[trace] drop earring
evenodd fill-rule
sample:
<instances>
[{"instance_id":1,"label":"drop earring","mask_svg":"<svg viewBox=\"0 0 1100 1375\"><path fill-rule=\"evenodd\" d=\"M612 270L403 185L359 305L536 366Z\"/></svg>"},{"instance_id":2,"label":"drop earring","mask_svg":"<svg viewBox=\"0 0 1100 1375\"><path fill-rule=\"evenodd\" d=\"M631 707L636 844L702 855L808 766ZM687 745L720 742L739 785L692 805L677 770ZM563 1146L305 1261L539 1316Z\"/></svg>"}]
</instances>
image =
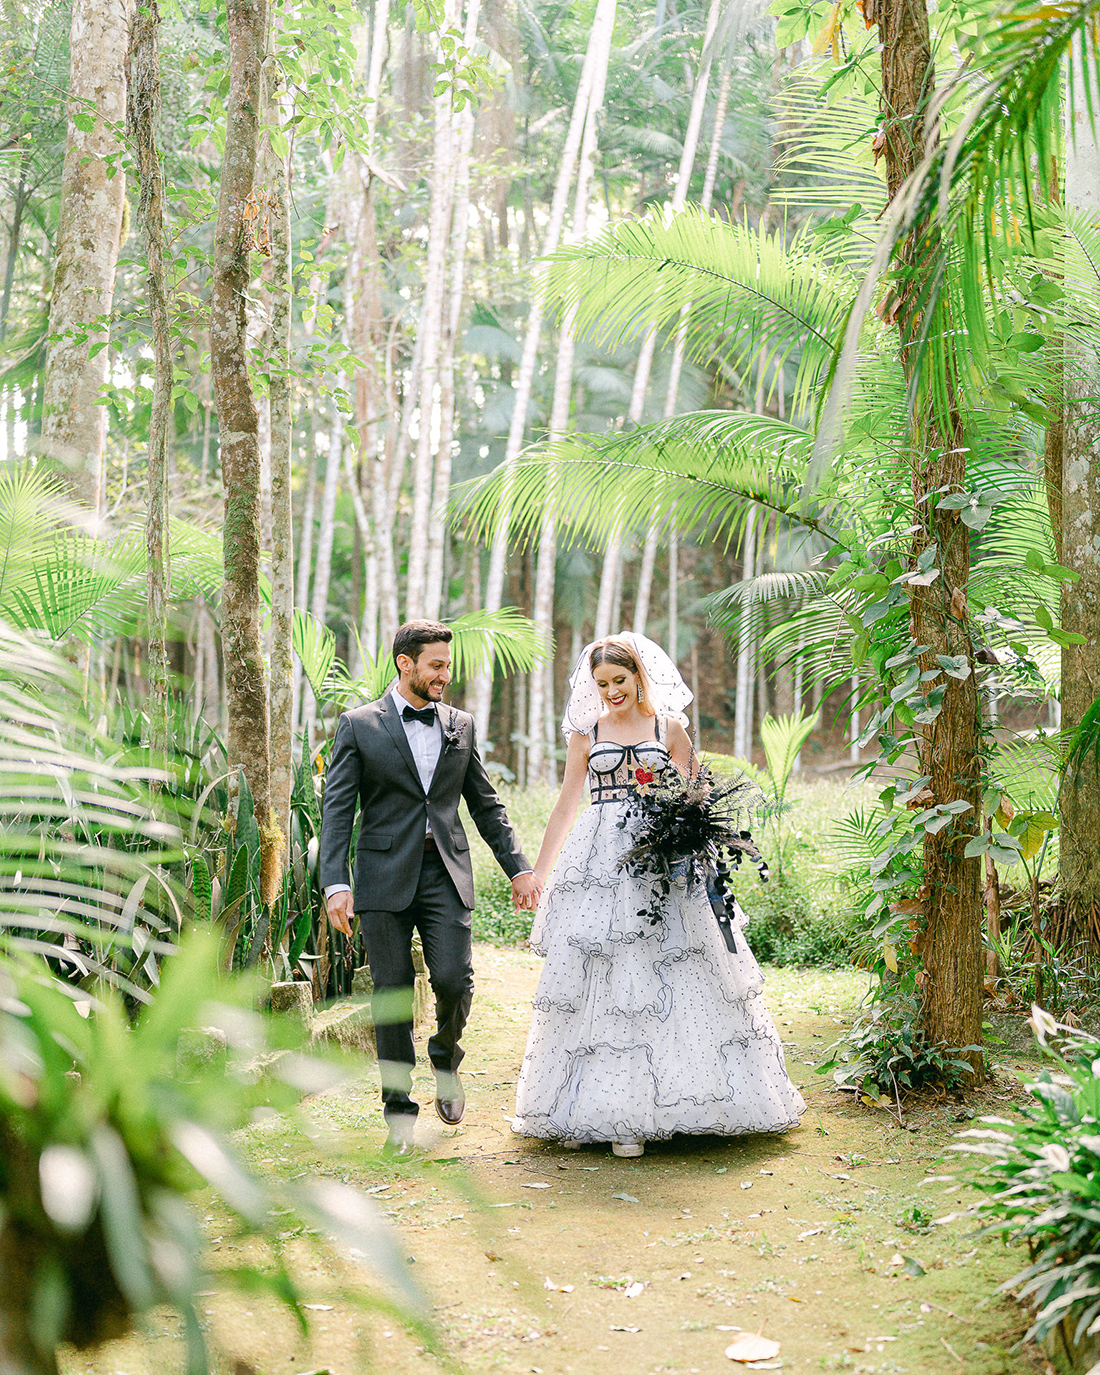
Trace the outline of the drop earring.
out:
<instances>
[{"instance_id":1,"label":"drop earring","mask_svg":"<svg viewBox=\"0 0 1100 1375\"><path fill-rule=\"evenodd\" d=\"M637 685L637 699L639 704L644 703L644 691L640 680Z\"/></svg>"}]
</instances>

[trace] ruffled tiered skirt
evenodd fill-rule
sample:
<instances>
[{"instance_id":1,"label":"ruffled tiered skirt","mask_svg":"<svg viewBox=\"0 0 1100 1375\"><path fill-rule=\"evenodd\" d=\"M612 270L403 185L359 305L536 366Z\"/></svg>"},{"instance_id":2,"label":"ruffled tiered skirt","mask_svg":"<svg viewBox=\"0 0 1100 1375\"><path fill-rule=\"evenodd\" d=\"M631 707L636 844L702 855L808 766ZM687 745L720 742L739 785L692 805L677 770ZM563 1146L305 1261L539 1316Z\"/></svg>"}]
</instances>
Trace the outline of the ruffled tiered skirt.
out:
<instances>
[{"instance_id":1,"label":"ruffled tiered skirt","mask_svg":"<svg viewBox=\"0 0 1100 1375\"><path fill-rule=\"evenodd\" d=\"M591 806L572 829L542 897L531 934L531 948L547 958L535 996L533 1021L518 1083L515 1132L528 1136L589 1142L668 1138L677 1133L730 1135L780 1131L797 1125L806 1105L787 1075L778 1034L761 998L762 972L738 931L736 954L728 952L702 884L675 883L657 924L647 919L652 883L621 872L617 862L633 842L621 824L626 804L610 802Z\"/></svg>"}]
</instances>

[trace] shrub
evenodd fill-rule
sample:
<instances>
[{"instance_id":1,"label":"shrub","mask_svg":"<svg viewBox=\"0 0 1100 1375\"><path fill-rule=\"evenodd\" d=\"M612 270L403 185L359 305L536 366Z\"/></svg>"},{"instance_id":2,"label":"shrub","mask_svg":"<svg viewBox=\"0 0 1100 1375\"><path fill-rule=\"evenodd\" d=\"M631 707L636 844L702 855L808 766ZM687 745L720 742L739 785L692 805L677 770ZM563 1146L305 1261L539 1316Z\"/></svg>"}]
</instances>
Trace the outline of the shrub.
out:
<instances>
[{"instance_id":1,"label":"shrub","mask_svg":"<svg viewBox=\"0 0 1100 1375\"><path fill-rule=\"evenodd\" d=\"M986 1194L979 1211L989 1222L983 1232L1027 1245L1032 1264L1001 1287L1031 1302L1036 1313L1027 1337L1040 1340L1065 1319L1076 1342L1100 1329L1100 1039L1056 1022L1047 1012L1033 1006L1031 1024L1040 1046L1056 1070L1043 1069L1027 1087L1035 1105L1018 1109L1016 1118L985 1117L979 1127L960 1133L954 1149L971 1157L971 1184Z\"/></svg>"},{"instance_id":2,"label":"shrub","mask_svg":"<svg viewBox=\"0 0 1100 1375\"><path fill-rule=\"evenodd\" d=\"M849 922L833 908L820 905L813 890L800 874L789 869L783 882L758 883L749 870L735 883L738 900L750 918L746 938L756 958L764 964L837 967L849 964L852 938Z\"/></svg>"},{"instance_id":3,"label":"shrub","mask_svg":"<svg viewBox=\"0 0 1100 1375\"><path fill-rule=\"evenodd\" d=\"M919 1006L910 977L900 984L875 990L879 994L866 1013L826 1051L826 1060L817 1067L816 1074L831 1072L838 1085L855 1087L864 1103L877 1106L883 1097L900 1102L901 1094L930 1084L951 1089L973 1074L972 1066L960 1056L978 1047L955 1048L930 1043L918 1025Z\"/></svg>"}]
</instances>

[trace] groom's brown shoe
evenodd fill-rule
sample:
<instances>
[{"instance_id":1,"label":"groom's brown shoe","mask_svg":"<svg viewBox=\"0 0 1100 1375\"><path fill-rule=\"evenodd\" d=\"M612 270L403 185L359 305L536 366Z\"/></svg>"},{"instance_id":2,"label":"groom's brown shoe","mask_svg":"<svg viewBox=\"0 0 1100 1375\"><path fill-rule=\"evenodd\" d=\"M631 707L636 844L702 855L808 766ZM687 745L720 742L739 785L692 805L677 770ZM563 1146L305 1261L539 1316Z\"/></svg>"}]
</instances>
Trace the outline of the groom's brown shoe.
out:
<instances>
[{"instance_id":1,"label":"groom's brown shoe","mask_svg":"<svg viewBox=\"0 0 1100 1375\"><path fill-rule=\"evenodd\" d=\"M456 1126L463 1120L465 1109L465 1099L463 1087L457 1073L439 1073L437 1077L437 1095L435 1099L435 1107L437 1114L444 1123L450 1126Z\"/></svg>"}]
</instances>

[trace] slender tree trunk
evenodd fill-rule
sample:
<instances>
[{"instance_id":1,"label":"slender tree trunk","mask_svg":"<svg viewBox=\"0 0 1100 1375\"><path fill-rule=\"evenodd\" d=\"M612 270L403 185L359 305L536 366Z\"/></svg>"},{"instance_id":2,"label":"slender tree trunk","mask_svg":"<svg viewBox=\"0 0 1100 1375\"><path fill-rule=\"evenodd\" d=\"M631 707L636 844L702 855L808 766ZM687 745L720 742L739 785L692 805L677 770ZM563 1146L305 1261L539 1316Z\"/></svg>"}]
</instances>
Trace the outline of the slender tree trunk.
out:
<instances>
[{"instance_id":1,"label":"slender tree trunk","mask_svg":"<svg viewBox=\"0 0 1100 1375\"><path fill-rule=\"evenodd\" d=\"M281 830L273 822L271 806L267 684L260 639L260 530L258 412L246 361L246 294L250 279L251 240L244 213L254 188L261 103L261 68L265 36L265 0L227 0L230 74L226 132L215 235L211 311L211 360L225 495L222 624L231 765L242 769L252 791L261 840L261 890L264 902L272 900L280 877Z\"/></svg>"},{"instance_id":2,"label":"slender tree trunk","mask_svg":"<svg viewBox=\"0 0 1100 1375\"><path fill-rule=\"evenodd\" d=\"M41 452L66 473L73 498L99 512L107 413L98 395L108 376L109 350L103 346L92 356L91 344L106 344L123 219L125 180L119 161L122 151L116 132L126 119L125 65L128 48L129 0L74 0L71 21L67 144L63 168L42 408ZM95 115L90 132L79 127Z\"/></svg>"},{"instance_id":3,"label":"slender tree trunk","mask_svg":"<svg viewBox=\"0 0 1100 1375\"><path fill-rule=\"evenodd\" d=\"M721 0L710 0L698 71L696 75L676 184L670 208L673 216L684 208L694 168L712 61L711 44L719 16ZM631 428L641 423L656 343L656 328L652 327L643 341L636 367L628 418ZM601 612L609 611L611 590L621 576L622 548L622 531L617 528L610 538L605 558L598 602L596 635L601 636L600 625L609 621L601 619ZM642 572L646 573L646 561L643 553ZM649 564L650 581L652 574L652 557ZM647 586L645 599L648 604L649 590Z\"/></svg>"},{"instance_id":4,"label":"slender tree trunk","mask_svg":"<svg viewBox=\"0 0 1100 1375\"><path fill-rule=\"evenodd\" d=\"M434 515L429 529L426 605L426 616L438 620L443 602L444 546L449 534L446 519L446 505L451 479L453 441L455 425L455 347L461 320L467 249L470 186L470 163L474 134L474 109L471 101L455 117L457 136L452 139L454 157L450 247L450 282L443 319L439 364L439 436L436 456L433 499ZM467 9L464 43L468 50L473 50L481 0L470 0Z\"/></svg>"},{"instance_id":5,"label":"slender tree trunk","mask_svg":"<svg viewBox=\"0 0 1100 1375\"><path fill-rule=\"evenodd\" d=\"M408 570L406 592L406 619L425 615L432 493L436 390L439 380L440 344L446 283L446 267L455 171L452 152L453 114L452 90L449 84L444 92L434 98L434 130L427 254L423 295L418 334L422 345L418 431L413 468L413 495L408 552ZM453 26L455 10L454 0L444 0L444 26Z\"/></svg>"},{"instance_id":6,"label":"slender tree trunk","mask_svg":"<svg viewBox=\"0 0 1100 1375\"><path fill-rule=\"evenodd\" d=\"M609 9L613 26L616 0L599 0L588 44L555 183L555 188L543 244L543 255L553 253L559 244L570 189L583 135L599 45ZM522 355L514 386L513 406L505 452L504 463L514 461L522 446L541 336L545 305L543 284L546 268L540 264L533 275L530 305ZM499 521L492 541L484 594L484 610L497 612L502 604L510 520L509 499L505 496ZM492 692L492 671L490 666L472 682L472 708L479 738L487 738Z\"/></svg>"},{"instance_id":7,"label":"slender tree trunk","mask_svg":"<svg viewBox=\"0 0 1100 1375\"><path fill-rule=\"evenodd\" d=\"M722 70L717 98L714 124L700 205L704 211L709 210L712 200L722 135L726 118L731 75L730 65L725 63ZM633 628L636 633L645 634L648 615L653 573L659 537L658 527L652 523L647 530L643 551L636 595ZM663 413L664 420L673 417L679 411L679 391L686 346L686 321L690 305L682 310L675 339ZM687 182L683 191L686 198Z\"/></svg>"},{"instance_id":8,"label":"slender tree trunk","mask_svg":"<svg viewBox=\"0 0 1100 1375\"><path fill-rule=\"evenodd\" d=\"M173 367L169 328L168 285L164 257L163 179L156 137L160 106L158 31L160 18L156 0L148 0L135 13L128 54L128 124L135 151L140 184L138 215L146 253L146 290L149 307L154 358L154 382L149 431L146 522L148 649L150 684L149 722L151 749L162 761L168 746L168 689L167 617L170 572L167 497Z\"/></svg>"},{"instance_id":9,"label":"slender tree trunk","mask_svg":"<svg viewBox=\"0 0 1100 1375\"><path fill-rule=\"evenodd\" d=\"M579 165L573 215L572 238L578 242L586 232L589 198L598 134L598 122L603 103L615 18L615 0L601 1L593 27L594 66ZM545 723L553 681L544 664L532 671L528 701L528 731L527 780L542 780L546 771L556 772L552 756L546 754ZM553 643L553 610L556 564L556 523L552 514L546 515L541 526L532 618ZM574 314L571 310L561 324L549 432L551 442L564 436L569 429L573 363L575 351Z\"/></svg>"},{"instance_id":10,"label":"slender tree trunk","mask_svg":"<svg viewBox=\"0 0 1100 1375\"><path fill-rule=\"evenodd\" d=\"M738 637L734 744L734 753L737 758L750 759L753 733L754 701L753 697L755 676L753 670L751 638L746 628L749 606L748 600L743 596L741 603L741 622ZM756 529L758 514L755 508L749 515L745 528L742 550L742 581L746 582L756 577Z\"/></svg>"},{"instance_id":11,"label":"slender tree trunk","mask_svg":"<svg viewBox=\"0 0 1100 1375\"><path fill-rule=\"evenodd\" d=\"M329 445L320 519L310 613L321 623L326 622L334 537L335 515L343 451L344 425L341 413L333 403L330 420Z\"/></svg>"},{"instance_id":12,"label":"slender tree trunk","mask_svg":"<svg viewBox=\"0 0 1100 1375\"><path fill-rule=\"evenodd\" d=\"M1064 374L1065 418L1062 430L1060 561L1079 576L1076 582L1063 584L1061 615L1064 630L1084 635L1086 643L1064 647L1061 653L1061 703L1063 728L1075 729L1087 709L1100 694L1100 425L1097 421L1095 399L1100 387L1100 350L1093 335L1083 330L1066 334ZM1066 939L1100 947L1100 772L1091 754L1084 763L1066 773L1061 795L1060 896L1059 924ZM1094 223L1100 216L1100 143L1083 99L1078 98L1072 127L1066 136L1065 195L1067 210L1086 213ZM1075 90L1084 91L1086 75L1077 49L1074 58ZM1089 84L1095 110L1096 82L1094 74Z\"/></svg>"},{"instance_id":13,"label":"slender tree trunk","mask_svg":"<svg viewBox=\"0 0 1100 1375\"><path fill-rule=\"evenodd\" d=\"M269 392L270 446L271 574L272 593L269 704L269 742L273 820L281 827L288 854L294 765L294 659L292 639L294 602L294 554L292 494L292 391L290 339L292 301L289 180L287 160L277 155L267 139L264 146L263 177L268 187L271 223L271 268L269 346L271 357ZM268 123L278 124L281 112L277 93L271 90L269 75L266 105Z\"/></svg>"},{"instance_id":14,"label":"slender tree trunk","mask_svg":"<svg viewBox=\"0 0 1100 1375\"><path fill-rule=\"evenodd\" d=\"M921 984L921 1026L932 1045L981 1046L983 981L981 876L979 859L964 859L964 845L980 821L980 711L967 622L967 592L970 556L969 532L954 511L930 511L929 492L966 489L966 441L956 412L949 433L941 433L933 421L927 383L912 422L912 476L916 532L911 553L914 560L935 540L940 551L941 576L930 588L911 587L911 631L914 641L929 648L920 661L922 671L938 671L936 656L962 656L972 669L964 681L948 677L941 712L935 721L922 729L918 744L921 771L931 777L930 787L937 805L962 800L970 805L962 820L924 838L924 890L928 895ZM925 153L924 111L935 84L926 0L888 0L874 9L881 39L885 150L888 190L892 200ZM902 331L902 364L908 373L912 370L907 341L915 327L904 308L899 314ZM984 1078L984 1056L979 1051L967 1053L978 1083ZM937 381L944 395L955 391L949 375Z\"/></svg>"}]
</instances>

